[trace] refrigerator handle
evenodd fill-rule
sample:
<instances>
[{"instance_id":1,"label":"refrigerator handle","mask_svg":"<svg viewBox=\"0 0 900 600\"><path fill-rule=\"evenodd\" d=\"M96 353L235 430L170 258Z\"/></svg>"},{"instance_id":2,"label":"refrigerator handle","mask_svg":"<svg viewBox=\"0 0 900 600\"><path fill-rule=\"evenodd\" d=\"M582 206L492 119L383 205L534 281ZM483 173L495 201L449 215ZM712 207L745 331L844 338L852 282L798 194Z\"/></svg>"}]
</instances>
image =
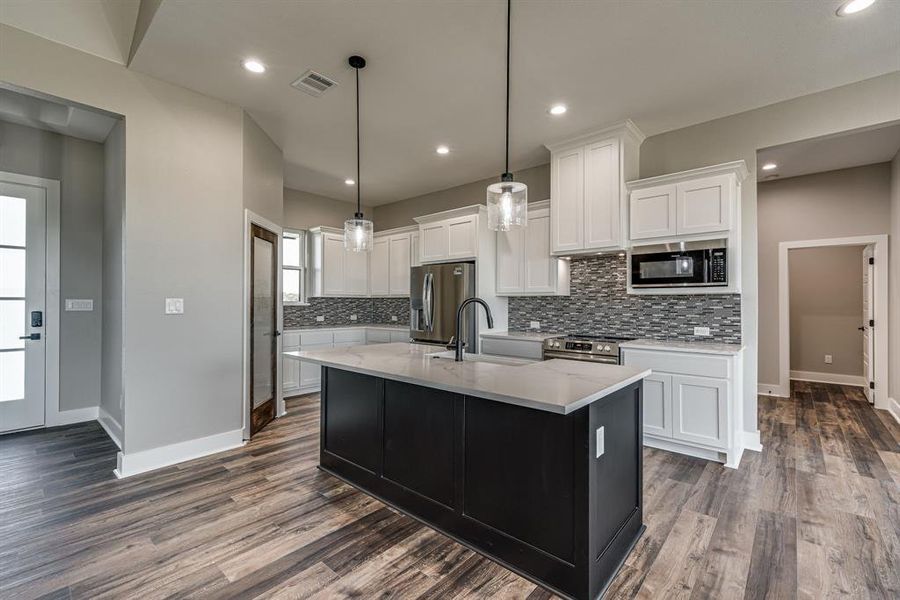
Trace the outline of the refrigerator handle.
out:
<instances>
[{"instance_id":1,"label":"refrigerator handle","mask_svg":"<svg viewBox=\"0 0 900 600\"><path fill-rule=\"evenodd\" d=\"M423 304L423 313L424 329L427 331L433 331L433 313L434 309L433 286L433 274L429 272L424 275L422 292Z\"/></svg>"}]
</instances>

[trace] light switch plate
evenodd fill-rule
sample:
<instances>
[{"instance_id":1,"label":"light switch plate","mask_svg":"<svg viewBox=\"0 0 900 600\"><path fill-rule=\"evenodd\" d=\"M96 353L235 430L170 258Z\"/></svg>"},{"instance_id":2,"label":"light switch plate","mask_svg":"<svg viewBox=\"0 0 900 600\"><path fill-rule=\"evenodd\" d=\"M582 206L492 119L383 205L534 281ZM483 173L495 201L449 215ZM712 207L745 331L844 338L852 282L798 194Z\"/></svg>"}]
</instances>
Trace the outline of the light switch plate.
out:
<instances>
[{"instance_id":1,"label":"light switch plate","mask_svg":"<svg viewBox=\"0 0 900 600\"><path fill-rule=\"evenodd\" d=\"M358 318L359 317L355 314L351 314L350 316L350 320L352 321L356 321Z\"/></svg>"},{"instance_id":2,"label":"light switch plate","mask_svg":"<svg viewBox=\"0 0 900 600\"><path fill-rule=\"evenodd\" d=\"M184 298L165 298L165 314L184 314Z\"/></svg>"},{"instance_id":3,"label":"light switch plate","mask_svg":"<svg viewBox=\"0 0 900 600\"><path fill-rule=\"evenodd\" d=\"M325 320L325 316L323 315L320 315L316 316L316 321L319 322L324 322Z\"/></svg>"},{"instance_id":4,"label":"light switch plate","mask_svg":"<svg viewBox=\"0 0 900 600\"><path fill-rule=\"evenodd\" d=\"M605 427L601 426L596 431L596 458L600 458L605 452Z\"/></svg>"},{"instance_id":5,"label":"light switch plate","mask_svg":"<svg viewBox=\"0 0 900 600\"><path fill-rule=\"evenodd\" d=\"M709 327L694 327L694 335L697 336L709 336L711 335Z\"/></svg>"},{"instance_id":6,"label":"light switch plate","mask_svg":"<svg viewBox=\"0 0 900 600\"><path fill-rule=\"evenodd\" d=\"M72 311L93 311L93 299L65 299L65 311L69 312Z\"/></svg>"},{"instance_id":7,"label":"light switch plate","mask_svg":"<svg viewBox=\"0 0 900 600\"><path fill-rule=\"evenodd\" d=\"M540 329L540 325L541 326L539 321L530 321L530 328L533 329Z\"/></svg>"}]
</instances>

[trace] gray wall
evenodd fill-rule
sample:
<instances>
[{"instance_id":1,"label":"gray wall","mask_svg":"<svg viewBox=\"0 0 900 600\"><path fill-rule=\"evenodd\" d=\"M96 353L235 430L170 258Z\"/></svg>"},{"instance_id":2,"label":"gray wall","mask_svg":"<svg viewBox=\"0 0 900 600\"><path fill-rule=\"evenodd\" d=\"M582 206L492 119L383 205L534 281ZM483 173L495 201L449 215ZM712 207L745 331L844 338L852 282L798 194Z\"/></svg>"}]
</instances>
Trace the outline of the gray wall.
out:
<instances>
[{"instance_id":1,"label":"gray wall","mask_svg":"<svg viewBox=\"0 0 900 600\"><path fill-rule=\"evenodd\" d=\"M900 151L891 162L891 211L890 266L889 280L890 290L889 302L890 306L890 345L889 353L893 360L892 365L896 365L900 356ZM890 381L889 394L894 401L898 403L894 410L900 413L900 368L889 368L889 377Z\"/></svg>"},{"instance_id":2,"label":"gray wall","mask_svg":"<svg viewBox=\"0 0 900 600\"><path fill-rule=\"evenodd\" d=\"M327 226L343 228L345 220L352 217L356 210L356 204L285 187L284 192L284 206L283 227L291 229L307 229L318 226ZM373 218L373 209L363 204L363 211L369 218ZM376 229L384 229L376 223Z\"/></svg>"},{"instance_id":3,"label":"gray wall","mask_svg":"<svg viewBox=\"0 0 900 600\"><path fill-rule=\"evenodd\" d=\"M775 384L779 378L778 271L778 246L781 241L796 241L888 233L890 225L890 163L859 167L759 183L757 189L759 233L758 257L759 261L759 341L760 353L759 378L761 382Z\"/></svg>"},{"instance_id":4,"label":"gray wall","mask_svg":"<svg viewBox=\"0 0 900 600\"><path fill-rule=\"evenodd\" d=\"M415 224L414 217L485 202L487 185L499 181L499 176L482 180L376 207L374 219L376 230L380 230ZM525 183L528 187L528 201L535 202L550 198L550 168L548 163L514 173L516 180Z\"/></svg>"},{"instance_id":5,"label":"gray wall","mask_svg":"<svg viewBox=\"0 0 900 600\"><path fill-rule=\"evenodd\" d=\"M3 51L0 55L0 80L125 116L127 124L125 193L128 201L125 217L125 309L123 318L125 371L124 386L125 454L228 432L239 437L242 426L242 313L243 265L242 113L240 107L131 71L120 65L0 24ZM164 315L165 297L184 297L185 315Z\"/></svg>"},{"instance_id":6,"label":"gray wall","mask_svg":"<svg viewBox=\"0 0 900 600\"><path fill-rule=\"evenodd\" d=\"M101 265L104 174L103 145L20 125L0 121L0 170L61 181L60 216L60 411L99 405L100 400L102 273ZM88 298L94 300L94 310L90 312L67 312L63 310L65 298Z\"/></svg>"},{"instance_id":7,"label":"gray wall","mask_svg":"<svg viewBox=\"0 0 900 600\"><path fill-rule=\"evenodd\" d=\"M101 408L118 423L121 431L124 420L123 409L123 377L124 365L123 358L124 342L123 319L124 300L123 293L124 259L124 242L123 233L125 218L125 121L120 121L110 133L104 145L105 161L105 178L103 211L102 298L102 352L101 375Z\"/></svg>"},{"instance_id":8,"label":"gray wall","mask_svg":"<svg viewBox=\"0 0 900 600\"><path fill-rule=\"evenodd\" d=\"M281 150L245 111L243 117L243 195L244 207L276 224L282 224L284 199L283 174L283 155Z\"/></svg>"},{"instance_id":9,"label":"gray wall","mask_svg":"<svg viewBox=\"0 0 900 600\"><path fill-rule=\"evenodd\" d=\"M745 428L752 432L757 422L758 342L758 320L759 304L758 291L756 160L757 149L900 120L900 73L893 73L875 78L650 137L641 146L641 177L647 177L740 159L746 161L751 175L742 187L742 308L743 340L746 345L744 378Z\"/></svg>"},{"instance_id":10,"label":"gray wall","mask_svg":"<svg viewBox=\"0 0 900 600\"><path fill-rule=\"evenodd\" d=\"M863 246L794 249L789 251L790 289L790 370L858 376L863 375L862 348L862 333L857 329L863 322ZM832 355L833 364L826 364L823 357L827 354Z\"/></svg>"}]
</instances>

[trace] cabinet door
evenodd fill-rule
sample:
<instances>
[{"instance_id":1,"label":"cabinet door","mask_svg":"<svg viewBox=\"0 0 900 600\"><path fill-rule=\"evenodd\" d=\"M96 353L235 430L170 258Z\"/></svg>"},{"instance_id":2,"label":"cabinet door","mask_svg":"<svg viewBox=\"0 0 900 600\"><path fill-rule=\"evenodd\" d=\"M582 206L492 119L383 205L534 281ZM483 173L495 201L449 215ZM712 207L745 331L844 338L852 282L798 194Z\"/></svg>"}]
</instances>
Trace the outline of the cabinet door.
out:
<instances>
[{"instance_id":1,"label":"cabinet door","mask_svg":"<svg viewBox=\"0 0 900 600\"><path fill-rule=\"evenodd\" d=\"M643 392L643 429L646 434L664 437L672 438L672 375L654 373L644 379Z\"/></svg>"},{"instance_id":2,"label":"cabinet door","mask_svg":"<svg viewBox=\"0 0 900 600\"><path fill-rule=\"evenodd\" d=\"M390 294L390 277L389 273L390 263L390 239L386 237L384 238L375 238L370 258L370 288L372 296L385 296Z\"/></svg>"},{"instance_id":3,"label":"cabinet door","mask_svg":"<svg viewBox=\"0 0 900 600\"><path fill-rule=\"evenodd\" d=\"M409 331L390 331L390 341L395 343L400 342L408 342L410 338Z\"/></svg>"},{"instance_id":4,"label":"cabinet door","mask_svg":"<svg viewBox=\"0 0 900 600\"><path fill-rule=\"evenodd\" d=\"M558 259L550 255L550 212L543 210L529 216L528 226L524 232L525 243L524 252L524 291L530 293L556 293L557 269Z\"/></svg>"},{"instance_id":5,"label":"cabinet door","mask_svg":"<svg viewBox=\"0 0 900 600\"><path fill-rule=\"evenodd\" d=\"M619 142L616 138L591 144L585 147L584 166L584 248L607 248L620 246L620 219L621 187Z\"/></svg>"},{"instance_id":6,"label":"cabinet door","mask_svg":"<svg viewBox=\"0 0 900 600\"><path fill-rule=\"evenodd\" d=\"M667 185L632 191L630 197L630 239L642 239L660 237L667 237L676 235L676 185Z\"/></svg>"},{"instance_id":7,"label":"cabinet door","mask_svg":"<svg viewBox=\"0 0 900 600\"><path fill-rule=\"evenodd\" d=\"M447 227L448 249L447 257L460 259L465 258L473 258L477 256L477 231L478 219L477 215L470 215L466 216L447 220Z\"/></svg>"},{"instance_id":8,"label":"cabinet door","mask_svg":"<svg viewBox=\"0 0 900 600\"><path fill-rule=\"evenodd\" d=\"M677 184L677 231L678 235L725 231L731 229L733 192L733 179L731 175L720 175Z\"/></svg>"},{"instance_id":9,"label":"cabinet door","mask_svg":"<svg viewBox=\"0 0 900 600\"><path fill-rule=\"evenodd\" d=\"M554 252L563 252L583 249L584 239L584 162L583 147L554 153L551 163L551 247Z\"/></svg>"},{"instance_id":10,"label":"cabinet door","mask_svg":"<svg viewBox=\"0 0 900 600\"><path fill-rule=\"evenodd\" d=\"M299 387L305 390L312 388L319 388L321 380L321 365L300 361L299 374ZM333 344L328 343L326 344L314 344L301 346L300 350L313 350L333 347Z\"/></svg>"},{"instance_id":11,"label":"cabinet door","mask_svg":"<svg viewBox=\"0 0 900 600\"><path fill-rule=\"evenodd\" d=\"M289 358L282 358L283 390L283 396L287 397L298 390L300 385L300 361Z\"/></svg>"},{"instance_id":12,"label":"cabinet door","mask_svg":"<svg viewBox=\"0 0 900 600\"><path fill-rule=\"evenodd\" d=\"M449 251L448 244L448 232L446 223L442 222L431 223L420 226L420 258L422 262L446 259Z\"/></svg>"},{"instance_id":13,"label":"cabinet door","mask_svg":"<svg viewBox=\"0 0 900 600\"><path fill-rule=\"evenodd\" d=\"M344 293L348 296L364 296L368 294L368 272L369 252L363 252L345 251L345 274Z\"/></svg>"},{"instance_id":14,"label":"cabinet door","mask_svg":"<svg viewBox=\"0 0 900 600\"><path fill-rule=\"evenodd\" d=\"M672 375L673 432L672 437L679 440L703 444L726 449L728 441L727 427L728 419L728 402L729 388L727 380L714 379L703 377Z\"/></svg>"},{"instance_id":15,"label":"cabinet door","mask_svg":"<svg viewBox=\"0 0 900 600\"><path fill-rule=\"evenodd\" d=\"M391 332L387 330L377 329L367 329L366 338L366 344L390 343L391 339Z\"/></svg>"},{"instance_id":16,"label":"cabinet door","mask_svg":"<svg viewBox=\"0 0 900 600\"><path fill-rule=\"evenodd\" d=\"M345 253L343 242L343 237L336 234L324 234L322 239L323 249L323 268L322 276L323 284L322 291L324 295L338 296L344 294L345 270Z\"/></svg>"},{"instance_id":17,"label":"cabinet door","mask_svg":"<svg viewBox=\"0 0 900 600\"><path fill-rule=\"evenodd\" d=\"M410 263L411 249L410 236L407 234L398 234L390 237L389 268L389 294L402 296L409 295L410 285Z\"/></svg>"},{"instance_id":18,"label":"cabinet door","mask_svg":"<svg viewBox=\"0 0 900 600\"><path fill-rule=\"evenodd\" d=\"M528 228L517 227L505 232L497 232L496 280L497 291L498 295L519 293L524 291L524 276L525 244L526 232L530 233L531 225L531 219L529 218Z\"/></svg>"},{"instance_id":19,"label":"cabinet door","mask_svg":"<svg viewBox=\"0 0 900 600\"><path fill-rule=\"evenodd\" d=\"M420 232L412 232L410 235L410 266L421 266L420 247Z\"/></svg>"}]
</instances>

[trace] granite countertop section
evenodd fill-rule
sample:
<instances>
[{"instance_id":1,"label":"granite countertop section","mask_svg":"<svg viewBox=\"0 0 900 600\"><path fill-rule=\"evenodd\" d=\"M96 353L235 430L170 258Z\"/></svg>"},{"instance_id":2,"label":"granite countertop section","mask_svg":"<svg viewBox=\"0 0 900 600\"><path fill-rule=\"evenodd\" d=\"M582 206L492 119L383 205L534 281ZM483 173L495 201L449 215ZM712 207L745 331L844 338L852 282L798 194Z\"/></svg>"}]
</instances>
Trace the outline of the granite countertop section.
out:
<instances>
[{"instance_id":1,"label":"granite countertop section","mask_svg":"<svg viewBox=\"0 0 900 600\"><path fill-rule=\"evenodd\" d=\"M537 341L542 342L548 338L557 337L563 334L548 332L526 331L495 331L489 330L480 333L480 338L499 339L507 339L531 341Z\"/></svg>"},{"instance_id":2,"label":"granite countertop section","mask_svg":"<svg viewBox=\"0 0 900 600\"><path fill-rule=\"evenodd\" d=\"M288 327L283 331L309 331L327 329L357 329L366 328L389 329L401 331L409 331L409 326L400 325L396 323L382 324L359 324L339 325L324 323L318 325L310 325L295 327Z\"/></svg>"},{"instance_id":3,"label":"granite countertop section","mask_svg":"<svg viewBox=\"0 0 900 600\"><path fill-rule=\"evenodd\" d=\"M665 350L669 351L725 355L735 355L742 351L745 347L744 345L723 343L668 340L639 339L631 341L621 342L619 348L645 349L656 350Z\"/></svg>"},{"instance_id":4,"label":"granite countertop section","mask_svg":"<svg viewBox=\"0 0 900 600\"><path fill-rule=\"evenodd\" d=\"M640 381L652 372L648 369L557 359L518 365L485 361L469 360L458 363L449 358L435 358L431 355L442 353L433 346L405 343L391 343L306 351L285 352L284 356L312 363L404 382L560 414L568 414L633 383Z\"/></svg>"}]
</instances>

